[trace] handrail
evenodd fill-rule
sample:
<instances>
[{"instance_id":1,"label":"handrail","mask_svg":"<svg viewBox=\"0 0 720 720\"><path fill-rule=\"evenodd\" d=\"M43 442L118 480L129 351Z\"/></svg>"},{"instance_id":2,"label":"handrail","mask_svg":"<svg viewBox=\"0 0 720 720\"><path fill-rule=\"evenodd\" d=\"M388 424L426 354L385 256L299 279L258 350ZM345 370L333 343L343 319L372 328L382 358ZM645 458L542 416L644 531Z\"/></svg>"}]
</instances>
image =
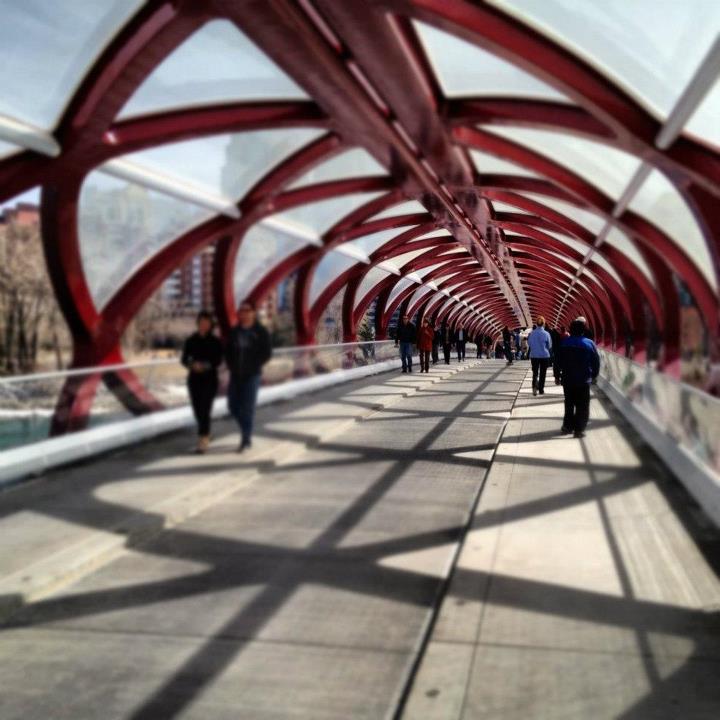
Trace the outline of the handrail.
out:
<instances>
[{"instance_id":1,"label":"handrail","mask_svg":"<svg viewBox=\"0 0 720 720\"><path fill-rule=\"evenodd\" d=\"M93 366L12 376L0 376L0 385L6 385L43 380L58 379L83 375L98 374L122 370L149 367L178 365L179 357L171 358L161 358L144 361ZM345 343L326 344L280 347L272 349L275 356L326 349L338 349L368 345L378 346L393 343L393 340L383 340L379 341L365 341Z\"/></svg>"}]
</instances>

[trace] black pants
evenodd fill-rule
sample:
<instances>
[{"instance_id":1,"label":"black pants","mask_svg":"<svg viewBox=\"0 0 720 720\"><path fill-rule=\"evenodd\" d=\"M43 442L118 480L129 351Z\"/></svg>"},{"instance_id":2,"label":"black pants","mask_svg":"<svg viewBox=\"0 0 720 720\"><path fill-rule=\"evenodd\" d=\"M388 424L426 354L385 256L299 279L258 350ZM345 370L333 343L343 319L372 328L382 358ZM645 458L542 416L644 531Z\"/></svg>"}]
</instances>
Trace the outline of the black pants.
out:
<instances>
[{"instance_id":1,"label":"black pants","mask_svg":"<svg viewBox=\"0 0 720 720\"><path fill-rule=\"evenodd\" d=\"M476 355L478 359L481 358L482 354L482 348L480 344L476 344Z\"/></svg>"},{"instance_id":2,"label":"black pants","mask_svg":"<svg viewBox=\"0 0 720 720\"><path fill-rule=\"evenodd\" d=\"M513 355L511 349L510 343L508 342L504 342L503 345L503 349L506 359L508 363L512 363L513 359Z\"/></svg>"},{"instance_id":3,"label":"black pants","mask_svg":"<svg viewBox=\"0 0 720 720\"><path fill-rule=\"evenodd\" d=\"M443 348L444 358L445 364L450 364L451 344L443 344Z\"/></svg>"},{"instance_id":4,"label":"black pants","mask_svg":"<svg viewBox=\"0 0 720 720\"><path fill-rule=\"evenodd\" d=\"M586 428L589 416L590 392L590 384L584 384L579 386L564 386L565 412L563 426L569 430L579 432L583 432Z\"/></svg>"},{"instance_id":5,"label":"black pants","mask_svg":"<svg viewBox=\"0 0 720 720\"><path fill-rule=\"evenodd\" d=\"M544 389L547 369L550 359L548 358L531 358L532 374L532 382L533 388L537 388L538 392L544 393Z\"/></svg>"},{"instance_id":6,"label":"black pants","mask_svg":"<svg viewBox=\"0 0 720 720\"><path fill-rule=\"evenodd\" d=\"M456 344L457 353L459 362L465 359L465 349L466 341L457 341Z\"/></svg>"},{"instance_id":7,"label":"black pants","mask_svg":"<svg viewBox=\"0 0 720 720\"><path fill-rule=\"evenodd\" d=\"M218 379L216 373L212 372L204 373L191 373L188 378L188 388L194 414L198 427L198 436L206 436L210 435L212 405L218 390Z\"/></svg>"},{"instance_id":8,"label":"black pants","mask_svg":"<svg viewBox=\"0 0 720 720\"><path fill-rule=\"evenodd\" d=\"M420 362L421 371L429 372L429 368L431 351L427 350L419 350Z\"/></svg>"},{"instance_id":9,"label":"black pants","mask_svg":"<svg viewBox=\"0 0 720 720\"><path fill-rule=\"evenodd\" d=\"M437 343L433 343L432 348L432 360L433 364L437 363L439 360L439 346Z\"/></svg>"}]
</instances>

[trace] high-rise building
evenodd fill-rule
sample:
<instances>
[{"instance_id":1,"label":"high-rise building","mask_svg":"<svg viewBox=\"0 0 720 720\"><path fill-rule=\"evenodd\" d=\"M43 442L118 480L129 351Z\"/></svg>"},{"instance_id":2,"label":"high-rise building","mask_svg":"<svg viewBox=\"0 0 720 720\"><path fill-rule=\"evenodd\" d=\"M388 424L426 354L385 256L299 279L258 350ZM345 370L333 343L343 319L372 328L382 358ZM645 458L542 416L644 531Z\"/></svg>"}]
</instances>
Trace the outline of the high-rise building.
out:
<instances>
[{"instance_id":1,"label":"high-rise building","mask_svg":"<svg viewBox=\"0 0 720 720\"><path fill-rule=\"evenodd\" d=\"M191 310L196 311L201 309L212 310L213 306L213 270L214 246L209 246L195 255L172 273L164 283L162 293L163 299L173 304L180 310Z\"/></svg>"}]
</instances>

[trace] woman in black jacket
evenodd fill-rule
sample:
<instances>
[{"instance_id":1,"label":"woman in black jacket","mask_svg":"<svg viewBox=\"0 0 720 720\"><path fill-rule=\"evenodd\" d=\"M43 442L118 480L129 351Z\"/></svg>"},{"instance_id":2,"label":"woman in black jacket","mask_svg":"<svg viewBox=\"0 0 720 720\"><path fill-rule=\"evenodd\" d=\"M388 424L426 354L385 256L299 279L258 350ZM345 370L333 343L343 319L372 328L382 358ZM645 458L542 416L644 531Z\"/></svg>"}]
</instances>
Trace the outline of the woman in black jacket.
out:
<instances>
[{"instance_id":1,"label":"woman in black jacket","mask_svg":"<svg viewBox=\"0 0 720 720\"><path fill-rule=\"evenodd\" d=\"M212 408L218 387L218 368L222 361L223 351L221 341L213 333L213 322L211 314L202 310L197 316L197 331L185 341L181 361L189 371L187 383L191 402L198 427L198 443L196 449L196 453L205 453L209 446Z\"/></svg>"}]
</instances>

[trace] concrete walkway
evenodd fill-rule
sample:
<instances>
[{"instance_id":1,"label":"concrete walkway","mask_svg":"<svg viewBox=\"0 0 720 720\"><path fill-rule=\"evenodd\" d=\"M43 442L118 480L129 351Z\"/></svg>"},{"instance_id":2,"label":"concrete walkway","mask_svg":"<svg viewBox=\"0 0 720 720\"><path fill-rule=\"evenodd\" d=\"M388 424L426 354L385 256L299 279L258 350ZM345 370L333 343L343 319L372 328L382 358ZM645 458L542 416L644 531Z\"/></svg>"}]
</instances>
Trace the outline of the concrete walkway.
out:
<instances>
[{"instance_id":1,"label":"concrete walkway","mask_svg":"<svg viewBox=\"0 0 720 720\"><path fill-rule=\"evenodd\" d=\"M0 496L3 545L2 564L6 612L20 604L0 633L1 719L8 720L111 718L381 718L394 712L407 683L504 423L516 397L527 368L505 370L502 362L435 368L430 375L387 375L263 410L256 447L250 457L235 455L236 436L225 426L212 454L199 458L182 451L192 443L189 435L178 435L67 470Z\"/></svg>"},{"instance_id":2,"label":"concrete walkway","mask_svg":"<svg viewBox=\"0 0 720 720\"><path fill-rule=\"evenodd\" d=\"M598 400L593 400L589 432L583 441L557 435L563 412L562 389L551 385L544 396L533 397L529 377L525 382L497 452L483 492L403 715L406 720L460 719L535 720L709 720L720 717L720 547L719 536L618 415Z\"/></svg>"},{"instance_id":3,"label":"concrete walkway","mask_svg":"<svg viewBox=\"0 0 720 720\"><path fill-rule=\"evenodd\" d=\"M706 556L717 550L717 536L693 514L686 498L633 440L633 433L595 401L591 431L584 441L556 437L561 398L554 387L542 399L530 396L526 365L473 361L434 368L429 375L384 375L261 410L257 444L249 456L234 454L236 438L228 424L220 425L213 453L200 457L187 454L190 435L179 434L63 471L0 495L0 609L6 620L0 631L1 720L166 719L393 718L402 712L409 718L713 718L719 705L719 585Z\"/></svg>"}]
</instances>

